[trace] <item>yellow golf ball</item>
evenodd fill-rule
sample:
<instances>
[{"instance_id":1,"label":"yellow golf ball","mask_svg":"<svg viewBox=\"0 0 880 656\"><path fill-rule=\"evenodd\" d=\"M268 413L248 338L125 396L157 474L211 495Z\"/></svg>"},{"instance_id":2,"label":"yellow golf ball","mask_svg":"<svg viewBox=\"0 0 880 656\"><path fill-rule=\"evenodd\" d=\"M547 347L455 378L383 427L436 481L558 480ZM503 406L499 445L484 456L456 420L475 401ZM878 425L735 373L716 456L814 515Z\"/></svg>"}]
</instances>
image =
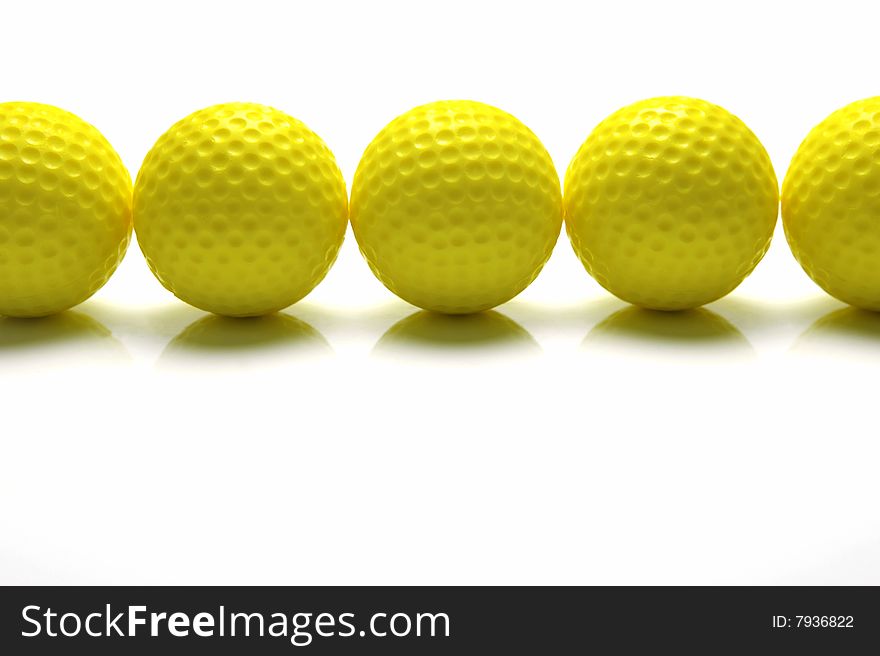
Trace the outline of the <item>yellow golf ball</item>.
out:
<instances>
[{"instance_id":1,"label":"yellow golf ball","mask_svg":"<svg viewBox=\"0 0 880 656\"><path fill-rule=\"evenodd\" d=\"M795 154L783 183L782 214L785 233L793 254L810 277L828 293L845 302L864 309L880 310L880 96L855 102L831 114L809 133Z\"/></svg>"},{"instance_id":2,"label":"yellow golf ball","mask_svg":"<svg viewBox=\"0 0 880 656\"><path fill-rule=\"evenodd\" d=\"M443 313L469 313L488 309L512 299L533 281L549 257L561 229L562 217L560 183L550 156L535 135L516 118L496 108L474 101L440 101L415 108L389 123L368 146L357 169L352 187L351 224L362 253L377 278L393 293L419 307Z\"/></svg>"},{"instance_id":3,"label":"yellow golf ball","mask_svg":"<svg viewBox=\"0 0 880 656\"><path fill-rule=\"evenodd\" d=\"M39 317L63 311L86 300L106 283L124 256L131 236L131 179L120 158L105 138L92 126L71 113L52 106L27 102L0 103L0 315L16 317Z\"/></svg>"},{"instance_id":4,"label":"yellow golf ball","mask_svg":"<svg viewBox=\"0 0 880 656\"><path fill-rule=\"evenodd\" d=\"M589 273L605 288L625 301L650 309L671 310L695 308L732 292L755 267L768 249L778 214L778 183L766 150L743 122L722 108L702 100L685 97L661 97L638 102L615 112L598 125L574 156L565 176L565 214L567 231L574 249Z\"/></svg>"},{"instance_id":5,"label":"yellow golf ball","mask_svg":"<svg viewBox=\"0 0 880 656\"><path fill-rule=\"evenodd\" d=\"M151 270L165 287L185 302L207 311L229 316L257 316L283 309L305 296L323 279L338 254L347 224L347 199L345 183L334 157L322 140L301 122L273 108L251 103L232 103L213 106L194 113L172 126L153 146L140 169L134 188L134 225L138 242Z\"/></svg>"}]
</instances>

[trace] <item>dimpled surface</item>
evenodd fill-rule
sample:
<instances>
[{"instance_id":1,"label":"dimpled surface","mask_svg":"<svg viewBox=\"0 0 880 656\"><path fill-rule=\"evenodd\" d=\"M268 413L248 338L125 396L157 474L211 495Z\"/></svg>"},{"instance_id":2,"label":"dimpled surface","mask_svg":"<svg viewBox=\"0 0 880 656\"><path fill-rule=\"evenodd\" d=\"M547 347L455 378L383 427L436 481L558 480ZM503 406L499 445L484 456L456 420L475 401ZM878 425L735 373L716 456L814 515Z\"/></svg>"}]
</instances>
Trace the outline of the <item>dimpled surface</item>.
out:
<instances>
[{"instance_id":1,"label":"dimpled surface","mask_svg":"<svg viewBox=\"0 0 880 656\"><path fill-rule=\"evenodd\" d=\"M351 223L360 248L375 275L394 293L418 307L445 313L470 313L494 307L514 297L535 279L549 256L561 230L562 217L560 184L552 160L535 135L517 119L494 107L471 101L441 101L415 108L388 124L366 149L356 172L352 188Z\"/></svg>"},{"instance_id":2,"label":"dimpled surface","mask_svg":"<svg viewBox=\"0 0 880 656\"><path fill-rule=\"evenodd\" d=\"M783 183L782 212L785 233L793 254L809 276L828 293L847 303L866 309L880 310L880 96L853 103L833 113L811 131L796 152Z\"/></svg>"},{"instance_id":3,"label":"dimpled surface","mask_svg":"<svg viewBox=\"0 0 880 656\"><path fill-rule=\"evenodd\" d=\"M131 179L120 158L107 141L95 128L69 112L47 105L24 102L0 103L0 315L19 317L43 316L63 311L87 299L106 283L125 254L131 236Z\"/></svg>"},{"instance_id":4,"label":"dimpled surface","mask_svg":"<svg viewBox=\"0 0 880 656\"><path fill-rule=\"evenodd\" d=\"M332 154L320 138L299 121L275 109L251 103L227 103L197 111L171 127L149 151L136 180L134 192L134 224L138 242L153 273L167 289L186 302L210 312L230 316L256 316L280 310L302 298L322 280L337 256L347 226L347 199L345 182Z\"/></svg>"},{"instance_id":5,"label":"dimpled surface","mask_svg":"<svg viewBox=\"0 0 880 656\"><path fill-rule=\"evenodd\" d=\"M769 246L778 213L778 183L766 151L751 131L736 117L716 105L688 97L661 97L638 102L613 113L593 131L571 162L565 178L566 227L573 246L587 270L604 287L623 300L646 308L667 310L695 308L728 294L753 270Z\"/></svg>"}]
</instances>

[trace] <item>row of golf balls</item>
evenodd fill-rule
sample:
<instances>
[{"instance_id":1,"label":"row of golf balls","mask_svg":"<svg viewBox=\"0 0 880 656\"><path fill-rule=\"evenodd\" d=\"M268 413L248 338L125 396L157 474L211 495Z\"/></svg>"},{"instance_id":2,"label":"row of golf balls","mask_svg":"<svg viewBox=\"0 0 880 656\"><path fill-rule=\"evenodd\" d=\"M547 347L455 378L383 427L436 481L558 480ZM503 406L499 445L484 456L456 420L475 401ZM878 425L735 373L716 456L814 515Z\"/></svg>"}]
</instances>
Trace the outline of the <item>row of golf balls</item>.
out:
<instances>
[{"instance_id":1,"label":"row of golf balls","mask_svg":"<svg viewBox=\"0 0 880 656\"><path fill-rule=\"evenodd\" d=\"M516 296L534 280L552 252L564 220L571 243L589 273L610 292L635 305L661 310L692 309L728 294L755 268L768 248L778 215L779 187L768 153L742 121L717 105L689 97L659 97L626 106L599 123L566 170L564 199L552 160L538 138L516 118L494 107L471 101L441 101L414 108L390 122L368 146L355 173L350 200L335 158L322 140L299 121L274 108L250 103L221 104L197 111L172 126L148 152L134 185L115 150L94 127L58 107L26 102L0 103L0 315L28 317L57 313L84 301L107 282L126 252L133 226L147 263L160 282L184 302L224 316L256 316L280 310L303 298L320 282L334 262L350 220L357 243L375 276L398 296L419 307L445 313L471 313L494 307ZM807 273L831 295L861 308L880 309L880 97L858 101L833 113L809 133L793 159L782 188L782 221L792 251Z\"/></svg>"}]
</instances>

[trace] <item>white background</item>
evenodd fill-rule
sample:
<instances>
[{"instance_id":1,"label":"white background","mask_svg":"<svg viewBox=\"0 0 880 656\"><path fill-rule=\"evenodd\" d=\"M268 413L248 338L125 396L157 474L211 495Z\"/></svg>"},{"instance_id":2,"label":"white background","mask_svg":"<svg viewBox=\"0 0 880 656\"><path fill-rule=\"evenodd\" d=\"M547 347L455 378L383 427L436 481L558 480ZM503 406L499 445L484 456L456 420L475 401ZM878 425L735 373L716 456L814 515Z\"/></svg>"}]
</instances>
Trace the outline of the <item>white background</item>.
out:
<instances>
[{"instance_id":1,"label":"white background","mask_svg":"<svg viewBox=\"0 0 880 656\"><path fill-rule=\"evenodd\" d=\"M767 258L732 295L694 314L660 315L630 309L597 286L576 260L564 235L544 272L524 294L490 314L453 323L418 314L374 280L349 234L334 270L311 295L281 316L249 322L212 318L177 301L152 278L135 244L109 285L75 311L41 321L0 321L0 583L159 584L880 583L880 536L877 414L880 317L845 308L815 287L792 259L780 229ZM3 8L0 99L44 101L73 111L98 127L118 149L133 176L154 140L177 119L208 104L239 99L274 105L307 122L334 150L349 185L362 150L384 124L413 105L444 98L471 98L499 106L519 117L543 139L561 172L594 125L621 105L653 95L684 94L706 98L738 114L765 143L780 177L808 129L840 105L877 93L877 3L665 2L251 2L15 3Z\"/></svg>"}]
</instances>

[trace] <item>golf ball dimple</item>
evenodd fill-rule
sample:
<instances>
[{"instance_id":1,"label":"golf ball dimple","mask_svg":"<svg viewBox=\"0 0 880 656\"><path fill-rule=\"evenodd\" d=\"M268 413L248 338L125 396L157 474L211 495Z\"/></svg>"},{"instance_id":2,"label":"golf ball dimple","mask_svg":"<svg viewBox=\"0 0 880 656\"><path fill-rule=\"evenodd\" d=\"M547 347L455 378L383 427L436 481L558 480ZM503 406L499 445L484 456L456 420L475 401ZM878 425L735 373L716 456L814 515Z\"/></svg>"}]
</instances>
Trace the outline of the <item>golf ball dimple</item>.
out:
<instances>
[{"instance_id":1,"label":"golf ball dimple","mask_svg":"<svg viewBox=\"0 0 880 656\"><path fill-rule=\"evenodd\" d=\"M138 174L134 190L134 224L138 242L151 270L163 285L183 301L204 310L227 316L259 316L283 309L304 297L323 279L338 254L347 227L347 197L344 179L331 152L320 138L299 121L271 107L250 103L227 103L197 111L172 126L150 150Z\"/></svg>"},{"instance_id":2,"label":"golf ball dimple","mask_svg":"<svg viewBox=\"0 0 880 656\"><path fill-rule=\"evenodd\" d=\"M694 308L720 298L734 289L755 267L768 249L778 214L778 184L769 156L758 139L739 119L722 108L702 100L685 97L661 97L638 102L613 113L596 128L574 156L565 176L565 220L571 243L588 272L605 288L625 301L650 309L673 310Z\"/></svg>"},{"instance_id":3,"label":"golf ball dimple","mask_svg":"<svg viewBox=\"0 0 880 656\"><path fill-rule=\"evenodd\" d=\"M121 262L129 244L131 232L131 179L119 156L105 138L92 126L71 113L49 105L27 102L0 103L0 315L15 317L38 317L61 312L86 300L105 284Z\"/></svg>"},{"instance_id":4,"label":"golf ball dimple","mask_svg":"<svg viewBox=\"0 0 880 656\"><path fill-rule=\"evenodd\" d=\"M559 179L549 154L534 134L516 118L496 108L474 101L440 101L415 108L389 123L368 146L355 173L351 202L351 224L361 251L374 274L392 292L416 306L443 313L469 313L488 309L512 299L533 281L549 257L561 231L562 215Z\"/></svg>"},{"instance_id":5,"label":"golf ball dimple","mask_svg":"<svg viewBox=\"0 0 880 656\"><path fill-rule=\"evenodd\" d=\"M880 96L855 102L831 114L811 131L797 150L783 182L782 213L784 230L793 254L809 276L829 294L847 303L864 309L880 310Z\"/></svg>"}]
</instances>

